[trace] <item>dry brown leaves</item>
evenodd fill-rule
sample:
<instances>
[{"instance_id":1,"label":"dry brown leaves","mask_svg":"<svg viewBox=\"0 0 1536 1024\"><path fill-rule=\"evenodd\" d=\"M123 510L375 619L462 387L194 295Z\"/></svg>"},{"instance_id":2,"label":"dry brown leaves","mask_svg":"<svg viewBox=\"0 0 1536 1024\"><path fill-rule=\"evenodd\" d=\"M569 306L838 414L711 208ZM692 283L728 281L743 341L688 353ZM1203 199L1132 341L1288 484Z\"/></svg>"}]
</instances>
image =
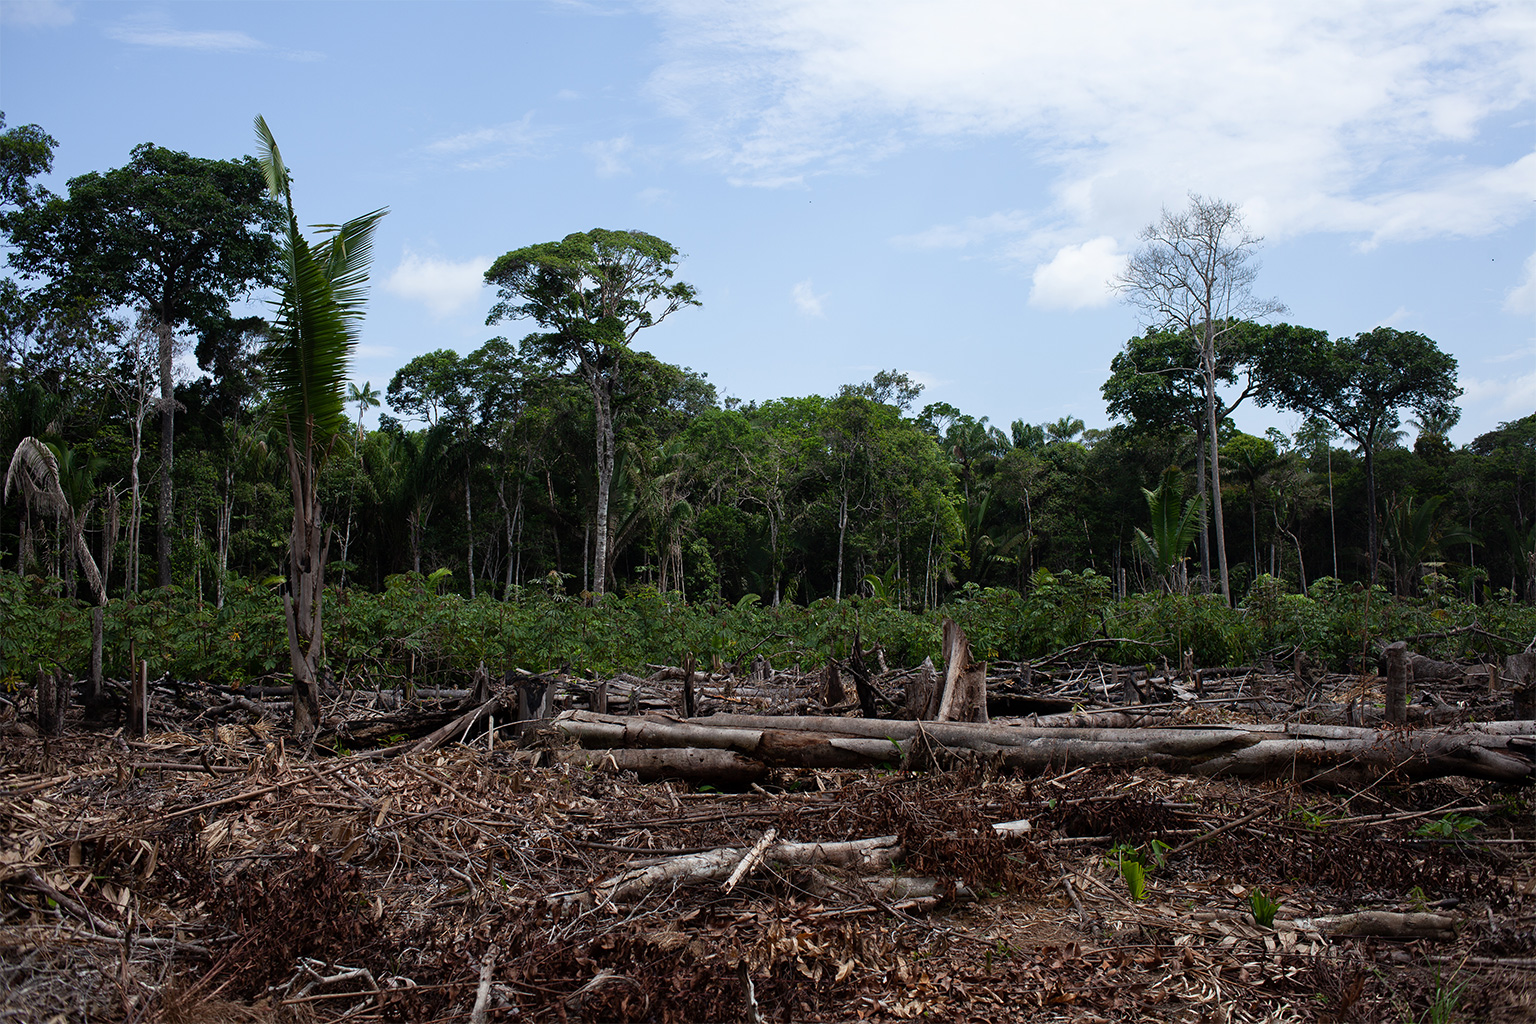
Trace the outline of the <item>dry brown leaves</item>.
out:
<instances>
[{"instance_id":1,"label":"dry brown leaves","mask_svg":"<svg viewBox=\"0 0 1536 1024\"><path fill-rule=\"evenodd\" d=\"M536 763L537 752L459 747L391 761L360 755L304 761L258 730L223 727L156 736L144 744L85 734L54 742L8 741L0 765L0 1020L265 1021L416 1021L480 1019L684 1021L746 1020L749 983L763 1020L1369 1021L1426 1019L1434 998L1459 985L1458 1019L1527 1019L1532 1015L1536 933L1530 797L1469 783L1382 787L1357 796L1087 768L1036 781L969 774L787 772L762 791L703 793ZM727 896L717 884L677 885L622 907L589 899L598 882L650 860L719 847L747 848L771 826L784 842L830 842L896 834L906 853L895 874L938 878L942 897L975 892L975 901L885 899L848 874L763 864ZM1285 921L1367 908L1409 910L1436 905L1462 922L1455 943L1330 937L1286 927ZM1472 807L1484 826L1445 842L1415 834L1419 826ZM1133 900L1111 847L1136 847L1147 862L1145 900ZM1257 887L1282 903L1276 928L1255 925L1247 897ZM999 836L992 823L1028 818L1032 831Z\"/></svg>"}]
</instances>

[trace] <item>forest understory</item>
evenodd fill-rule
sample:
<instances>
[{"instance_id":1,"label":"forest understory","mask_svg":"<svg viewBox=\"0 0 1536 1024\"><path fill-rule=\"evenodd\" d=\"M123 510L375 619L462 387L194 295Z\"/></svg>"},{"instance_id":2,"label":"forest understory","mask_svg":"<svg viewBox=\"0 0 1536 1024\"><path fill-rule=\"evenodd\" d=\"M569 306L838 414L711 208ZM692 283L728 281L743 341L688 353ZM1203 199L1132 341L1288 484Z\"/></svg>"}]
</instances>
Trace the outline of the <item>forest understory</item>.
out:
<instances>
[{"instance_id":1,"label":"forest understory","mask_svg":"<svg viewBox=\"0 0 1536 1024\"><path fill-rule=\"evenodd\" d=\"M1513 781L1438 772L1412 761L1314 776L1303 753L1288 770L1245 779L1201 767L1206 755L1101 763L1075 752L1040 771L1016 771L998 751L900 741L901 715L921 669L864 671L844 691L836 673L712 674L676 666L599 681L525 672L451 691L331 690L313 749L295 748L280 688L151 683L146 733L136 737L121 712L127 684L110 684L102 708L70 707L63 736L38 737L27 692L8 705L0 729L0 1021L852 1021L856 1020L1477 1021L1536 1019L1536 839L1530 783L1535 723L1510 723L1511 694L1485 672L1414 689L1406 727L1379 729L1383 677L1240 668L1154 676L1081 661L1063 674L1030 678L1014 664L983 669L992 725L941 723L957 735L996 729L1185 734L1233 728L1366 729L1397 743L1414 734L1477 735L1479 721L1504 729L1497 757ZM773 722L883 729L861 715L860 696L889 724L885 759L854 739L825 741L861 764L832 768L804 742L795 768L784 744L748 776L714 777L715 768L629 768L638 741L580 737L581 722L630 721L633 736Z\"/></svg>"}]
</instances>

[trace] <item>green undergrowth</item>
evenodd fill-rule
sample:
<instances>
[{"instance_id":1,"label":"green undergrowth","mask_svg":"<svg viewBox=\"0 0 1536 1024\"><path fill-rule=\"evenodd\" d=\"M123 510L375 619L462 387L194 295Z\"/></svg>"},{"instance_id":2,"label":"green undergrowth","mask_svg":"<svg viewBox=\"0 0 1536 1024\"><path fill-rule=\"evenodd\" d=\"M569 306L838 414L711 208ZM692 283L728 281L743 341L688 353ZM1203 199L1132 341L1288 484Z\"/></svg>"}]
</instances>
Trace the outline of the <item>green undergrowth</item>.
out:
<instances>
[{"instance_id":1,"label":"green undergrowth","mask_svg":"<svg viewBox=\"0 0 1536 1024\"><path fill-rule=\"evenodd\" d=\"M880 648L893 668L939 659L943 617L952 616L967 633L977 660L1035 661L1086 641L1099 643L1076 654L1137 666L1178 659L1188 649L1199 666L1234 665L1287 658L1298 646L1336 670L1346 669L1370 639L1410 639L1416 651L1443 658L1503 658L1536 634L1536 609L1529 605L1428 600L1404 601L1325 578L1314 583L1308 595L1283 592L1277 581L1261 577L1237 609L1202 596L1142 594L1117 601L1104 575L1041 570L1025 591L967 586L940 608L915 612L874 597L766 607L753 594L734 604L688 602L643 586L595 603L562 593L557 580L520 588L510 600L440 594L438 581L414 573L392 577L382 593L355 588L331 592L325 605L326 663L344 680L372 685L454 685L482 661L495 671L560 669L589 675L644 671L648 664L679 664L691 652L699 665L744 665L761 656L776 668L811 668L851 654L856 635L865 653ZM236 684L284 672L288 662L279 583L229 579L222 609L169 587L110 602L105 617L106 671L115 678L126 677L130 651L176 678ZM79 675L88 663L90 606L58 597L58 582L0 572L0 685L18 686L40 667L61 666Z\"/></svg>"}]
</instances>

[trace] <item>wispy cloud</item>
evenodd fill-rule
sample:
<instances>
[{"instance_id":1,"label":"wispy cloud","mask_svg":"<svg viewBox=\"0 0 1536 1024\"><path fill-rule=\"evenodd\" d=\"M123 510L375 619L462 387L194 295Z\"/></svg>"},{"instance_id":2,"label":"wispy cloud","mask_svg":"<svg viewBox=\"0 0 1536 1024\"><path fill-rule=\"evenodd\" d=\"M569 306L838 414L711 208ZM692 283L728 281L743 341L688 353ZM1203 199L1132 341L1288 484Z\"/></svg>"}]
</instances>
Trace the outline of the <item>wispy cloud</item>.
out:
<instances>
[{"instance_id":1,"label":"wispy cloud","mask_svg":"<svg viewBox=\"0 0 1536 1024\"><path fill-rule=\"evenodd\" d=\"M938 225L914 234L898 236L892 240L897 247L918 249L939 248L962 248L994 240L1000 236L1011 235L1026 231L1034 223L1034 218L1022 211L1003 211L984 216L972 216L956 224Z\"/></svg>"},{"instance_id":2,"label":"wispy cloud","mask_svg":"<svg viewBox=\"0 0 1536 1024\"><path fill-rule=\"evenodd\" d=\"M1271 5L1112 0L1090 5L1046 5L990 0L938 6L926 0L882 0L877 18L858 0L784 0L771 4L720 5L712 0L660 0L666 32L664 62L650 80L654 95L689 127L698 158L713 162L733 181L778 186L872 164L908 148L994 138L1018 142L1021 157L1054 176L1043 206L984 215L898 240L903 245L959 247L1010 235L1026 239L1020 254L1036 262L1103 237L1129 238L1165 205L1179 207L1190 190L1239 202L1255 231L1275 239L1315 232L1349 232L1365 247L1406 240L1484 235L1530 217L1536 151L1501 153L1483 137L1536 100L1536 5L1526 0L1438 0L1388 5L1366 0L1303 0Z\"/></svg>"},{"instance_id":3,"label":"wispy cloud","mask_svg":"<svg viewBox=\"0 0 1536 1024\"><path fill-rule=\"evenodd\" d=\"M434 256L424 256L406 247L398 265L384 283L385 289L404 298L421 302L437 317L445 317L458 312L479 297L484 286L483 274L493 261L488 257L477 257L457 262Z\"/></svg>"},{"instance_id":4,"label":"wispy cloud","mask_svg":"<svg viewBox=\"0 0 1536 1024\"><path fill-rule=\"evenodd\" d=\"M630 136L624 135L612 139L591 142L583 146L583 152L595 161L598 177L612 177L628 173L630 169L624 155L632 149L633 143Z\"/></svg>"},{"instance_id":5,"label":"wispy cloud","mask_svg":"<svg viewBox=\"0 0 1536 1024\"><path fill-rule=\"evenodd\" d=\"M0 6L0 23L25 28L48 28L61 27L71 24L75 19L72 6L52 0L5 0Z\"/></svg>"},{"instance_id":6,"label":"wispy cloud","mask_svg":"<svg viewBox=\"0 0 1536 1024\"><path fill-rule=\"evenodd\" d=\"M129 20L106 28L106 34L117 41L137 46L186 50L210 53L267 53L291 60L320 60L323 55L314 51L289 50L277 48L245 32L237 30L198 30L178 28L159 17L147 17Z\"/></svg>"},{"instance_id":7,"label":"wispy cloud","mask_svg":"<svg viewBox=\"0 0 1536 1024\"><path fill-rule=\"evenodd\" d=\"M815 293L811 280L807 279L795 284L791 290L791 297L799 311L804 315L814 317L821 317L825 314L823 305L826 295Z\"/></svg>"},{"instance_id":8,"label":"wispy cloud","mask_svg":"<svg viewBox=\"0 0 1536 1024\"><path fill-rule=\"evenodd\" d=\"M460 169L475 170L502 166L530 152L540 140L549 135L551 131L533 126L533 114L531 110L518 120L469 130L428 143L423 149L429 156L452 159Z\"/></svg>"}]
</instances>

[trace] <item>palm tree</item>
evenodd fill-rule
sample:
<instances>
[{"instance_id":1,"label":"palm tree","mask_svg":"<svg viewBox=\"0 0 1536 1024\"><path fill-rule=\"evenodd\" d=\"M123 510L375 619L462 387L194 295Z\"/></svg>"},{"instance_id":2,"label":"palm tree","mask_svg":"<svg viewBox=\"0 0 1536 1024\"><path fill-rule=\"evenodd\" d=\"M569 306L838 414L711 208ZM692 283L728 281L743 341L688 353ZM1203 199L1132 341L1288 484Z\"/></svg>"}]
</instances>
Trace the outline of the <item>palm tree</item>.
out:
<instances>
[{"instance_id":1,"label":"palm tree","mask_svg":"<svg viewBox=\"0 0 1536 1024\"><path fill-rule=\"evenodd\" d=\"M1154 567L1169 592L1182 591L1187 586L1178 570L1188 550L1205 526L1205 509L1204 494L1183 500L1184 484L1182 472L1176 467L1169 467L1155 490L1142 489L1151 515L1151 535L1138 528L1133 544L1135 551Z\"/></svg>"},{"instance_id":2,"label":"palm tree","mask_svg":"<svg viewBox=\"0 0 1536 1024\"><path fill-rule=\"evenodd\" d=\"M356 454L359 473L362 469L362 442L365 435L363 418L368 408L381 406L380 391L371 387L371 382L366 381L360 390L353 381L348 383L346 402L357 403L359 411L354 449ZM341 574L341 586L345 589L352 523L353 501L355 496L356 476L349 486L347 519L341 554L342 567Z\"/></svg>"},{"instance_id":3,"label":"palm tree","mask_svg":"<svg viewBox=\"0 0 1536 1024\"><path fill-rule=\"evenodd\" d=\"M1064 416L1054 422L1043 425L1050 443L1056 443L1070 441L1085 429L1085 425L1083 420L1069 416Z\"/></svg>"},{"instance_id":4,"label":"palm tree","mask_svg":"<svg viewBox=\"0 0 1536 1024\"><path fill-rule=\"evenodd\" d=\"M1439 511L1445 497L1436 495L1419 504L1410 496L1389 506L1383 522L1383 546L1390 555L1398 596L1408 596L1420 570L1427 565L1444 565L1444 549L1453 545L1477 543L1472 534L1464 528L1447 522Z\"/></svg>"},{"instance_id":5,"label":"palm tree","mask_svg":"<svg viewBox=\"0 0 1536 1024\"><path fill-rule=\"evenodd\" d=\"M268 349L272 404L285 435L294 511L290 543L288 591L283 597L294 683L294 733L311 740L319 724L318 661L322 646L322 612L324 567L332 531L323 528L318 496L318 474L344 424L344 387L361 320L374 228L387 211L380 209L338 225L321 225L321 239L313 245L301 234L293 207L289 176L272 133L260 115L255 122L261 161L270 193L283 204L287 220L279 239L281 295Z\"/></svg>"},{"instance_id":6,"label":"palm tree","mask_svg":"<svg viewBox=\"0 0 1536 1024\"><path fill-rule=\"evenodd\" d=\"M368 409L381 406L381 395L380 390L371 388L371 382L365 381L362 387L358 388L354 382L348 382L346 402L351 403L355 402L358 406L357 441L361 442L364 435L363 417Z\"/></svg>"}]
</instances>

